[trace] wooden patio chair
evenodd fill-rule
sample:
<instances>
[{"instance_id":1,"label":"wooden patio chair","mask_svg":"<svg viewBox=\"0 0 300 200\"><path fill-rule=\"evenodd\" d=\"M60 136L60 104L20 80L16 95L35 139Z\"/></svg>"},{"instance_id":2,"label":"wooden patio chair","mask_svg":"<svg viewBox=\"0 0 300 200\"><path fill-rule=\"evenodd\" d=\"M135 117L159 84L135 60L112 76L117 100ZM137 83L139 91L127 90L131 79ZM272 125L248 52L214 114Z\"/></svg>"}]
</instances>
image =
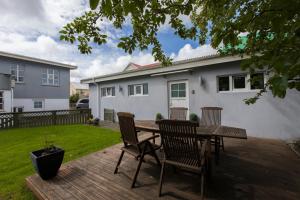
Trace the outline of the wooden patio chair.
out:
<instances>
[{"instance_id":1,"label":"wooden patio chair","mask_svg":"<svg viewBox=\"0 0 300 200\"><path fill-rule=\"evenodd\" d=\"M206 152L208 141L204 140L201 144L199 141L199 135L197 135L197 129L198 123L188 121L178 120L162 120L157 122L159 126L162 144L165 155L163 161L162 159L162 164L159 185L159 196L161 196L163 177L166 164L185 169L185 170L195 172L200 175L201 179L201 199L203 198L204 182L204 177L206 166Z\"/></svg>"},{"instance_id":2,"label":"wooden patio chair","mask_svg":"<svg viewBox=\"0 0 300 200\"><path fill-rule=\"evenodd\" d=\"M201 125L209 126L212 125L221 125L221 111L224 109L220 107L203 107L201 108L202 112L202 116L200 122ZM216 140L212 139L212 144L214 144L216 142L218 143L219 147L222 147L222 150L225 151L224 142L224 141L223 137L219 137L219 140L221 141L214 141Z\"/></svg>"},{"instance_id":3,"label":"wooden patio chair","mask_svg":"<svg viewBox=\"0 0 300 200\"><path fill-rule=\"evenodd\" d=\"M170 108L170 119L173 120L186 120L187 112L188 109L184 107L172 107L174 108Z\"/></svg>"},{"instance_id":4,"label":"wooden patio chair","mask_svg":"<svg viewBox=\"0 0 300 200\"><path fill-rule=\"evenodd\" d=\"M160 162L158 157L155 151L159 149L161 147L152 143L149 141L155 138L160 136L156 135L149 137L141 141L139 141L136 128L135 129L134 115L130 113L119 112L117 114L119 121L120 130L124 144L124 145L121 149L122 151L116 166L114 173L115 175L118 171L118 169L122 159L125 152L135 157L139 162L132 182L131 187L132 189L135 185L135 183L142 163L145 155L152 155L155 159L159 166Z\"/></svg>"}]
</instances>

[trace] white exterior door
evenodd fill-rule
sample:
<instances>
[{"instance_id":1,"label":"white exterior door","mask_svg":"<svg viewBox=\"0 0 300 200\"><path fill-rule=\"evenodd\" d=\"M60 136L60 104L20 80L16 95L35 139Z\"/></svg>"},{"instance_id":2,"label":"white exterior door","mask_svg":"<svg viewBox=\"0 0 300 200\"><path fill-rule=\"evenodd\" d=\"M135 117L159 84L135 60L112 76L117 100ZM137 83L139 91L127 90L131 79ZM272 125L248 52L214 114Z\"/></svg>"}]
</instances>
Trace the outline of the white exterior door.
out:
<instances>
[{"instance_id":1,"label":"white exterior door","mask_svg":"<svg viewBox=\"0 0 300 200\"><path fill-rule=\"evenodd\" d=\"M189 99L188 95L189 93L188 86L188 82L186 81L173 81L169 82L169 108L177 107L181 107L188 108L187 116L189 116Z\"/></svg>"}]
</instances>

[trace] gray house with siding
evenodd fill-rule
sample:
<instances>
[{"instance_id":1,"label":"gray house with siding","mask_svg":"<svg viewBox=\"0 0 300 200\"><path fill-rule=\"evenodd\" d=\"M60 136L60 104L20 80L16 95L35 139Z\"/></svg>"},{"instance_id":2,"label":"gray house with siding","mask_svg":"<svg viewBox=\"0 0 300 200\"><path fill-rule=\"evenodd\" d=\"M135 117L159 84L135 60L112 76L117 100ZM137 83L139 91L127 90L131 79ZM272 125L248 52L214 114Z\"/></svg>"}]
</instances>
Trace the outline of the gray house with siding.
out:
<instances>
[{"instance_id":1,"label":"gray house with siding","mask_svg":"<svg viewBox=\"0 0 300 200\"><path fill-rule=\"evenodd\" d=\"M103 120L104 118L104 109L112 109L116 112L124 111L134 113L137 120L154 120L156 113L161 113L166 119L169 115L169 111L171 107L184 107L188 108L189 113L195 113L201 117L201 107L210 106L214 106L223 107L222 116L222 124L232 126L246 128L248 135L261 137L286 139L291 138L300 137L300 93L295 90L289 90L285 99L274 98L270 92L261 97L255 105L246 105L243 100L246 98L253 97L259 89L263 87L263 83L268 79L268 74L264 71L259 72L251 75L240 69L241 58L232 56L228 57L222 57L218 55L209 56L173 62L172 66L164 67L159 64L155 64L144 66L131 63L122 72L101 76L84 79L80 82L89 84L90 92L90 105L93 115ZM249 79L256 77L254 83L250 83Z\"/></svg>"},{"instance_id":2,"label":"gray house with siding","mask_svg":"<svg viewBox=\"0 0 300 200\"><path fill-rule=\"evenodd\" d=\"M24 56L4 52L0 52L0 112L12 112L35 111L48 110L69 109L70 74L70 70L78 68L76 66L45 60Z\"/></svg>"}]
</instances>

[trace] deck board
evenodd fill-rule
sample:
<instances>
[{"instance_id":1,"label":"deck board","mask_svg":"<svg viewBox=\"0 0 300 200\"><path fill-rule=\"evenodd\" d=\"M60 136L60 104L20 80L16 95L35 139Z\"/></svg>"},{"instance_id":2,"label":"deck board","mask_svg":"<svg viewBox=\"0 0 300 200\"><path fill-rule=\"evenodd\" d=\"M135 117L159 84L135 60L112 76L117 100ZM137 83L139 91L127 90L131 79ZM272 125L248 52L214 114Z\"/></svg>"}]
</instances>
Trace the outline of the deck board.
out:
<instances>
[{"instance_id":1,"label":"deck board","mask_svg":"<svg viewBox=\"0 0 300 200\"><path fill-rule=\"evenodd\" d=\"M188 174L181 171L174 172L171 168L167 168L165 181L163 185L163 197L157 198L157 191L160 168L155 163L151 157L147 157L143 164L137 181L136 188L130 189L131 181L137 165L137 161L131 157L125 154L124 158L119 169L119 173L115 175L113 173L115 165L120 154L121 143L104 150L96 152L65 164L61 168L57 177L48 181L44 181L36 174L26 178L26 182L28 186L34 193L38 199L55 200L65 199L96 200L100 199L107 200L122 200L126 199L137 200L143 199L146 200L159 199L164 200L187 199L199 199L200 189L200 178L193 174ZM300 199L300 161L282 141L253 138L246 140L225 139L225 144L226 152L221 152L220 166L213 166L213 174L212 181L207 184L206 195L206 199Z\"/></svg>"}]
</instances>

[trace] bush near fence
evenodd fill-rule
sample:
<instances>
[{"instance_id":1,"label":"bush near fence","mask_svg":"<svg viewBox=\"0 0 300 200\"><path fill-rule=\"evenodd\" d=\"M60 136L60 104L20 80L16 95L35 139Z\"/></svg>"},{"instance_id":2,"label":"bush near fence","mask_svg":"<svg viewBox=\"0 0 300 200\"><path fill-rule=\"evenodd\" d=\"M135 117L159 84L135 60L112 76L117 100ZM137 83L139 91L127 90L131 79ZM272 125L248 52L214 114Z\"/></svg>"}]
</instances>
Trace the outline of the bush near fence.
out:
<instances>
[{"instance_id":1,"label":"bush near fence","mask_svg":"<svg viewBox=\"0 0 300 200\"><path fill-rule=\"evenodd\" d=\"M91 116L91 109L78 109L76 110L63 110L41 111L28 112L16 113L0 113L0 129L9 128L19 128L28 127L45 126L56 125L71 124L75 124L86 123Z\"/></svg>"}]
</instances>

